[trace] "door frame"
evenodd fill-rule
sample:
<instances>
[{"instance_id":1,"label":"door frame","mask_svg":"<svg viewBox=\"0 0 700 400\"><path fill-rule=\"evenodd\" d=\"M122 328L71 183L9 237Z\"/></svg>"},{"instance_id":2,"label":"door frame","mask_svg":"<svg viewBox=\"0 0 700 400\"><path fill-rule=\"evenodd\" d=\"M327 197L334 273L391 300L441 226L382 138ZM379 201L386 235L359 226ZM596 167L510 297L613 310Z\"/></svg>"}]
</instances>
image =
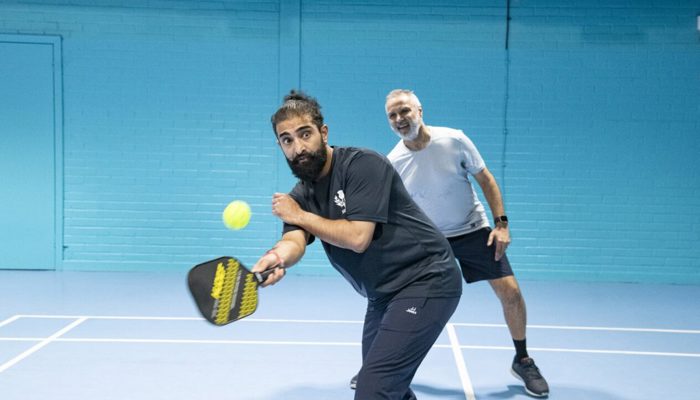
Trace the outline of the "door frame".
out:
<instances>
[{"instance_id":1,"label":"door frame","mask_svg":"<svg viewBox=\"0 0 700 400\"><path fill-rule=\"evenodd\" d=\"M63 270L64 238L64 144L63 91L62 36L54 35L0 34L0 42L10 43L51 45L52 49L53 77L53 111L54 165L54 228L54 270Z\"/></svg>"}]
</instances>

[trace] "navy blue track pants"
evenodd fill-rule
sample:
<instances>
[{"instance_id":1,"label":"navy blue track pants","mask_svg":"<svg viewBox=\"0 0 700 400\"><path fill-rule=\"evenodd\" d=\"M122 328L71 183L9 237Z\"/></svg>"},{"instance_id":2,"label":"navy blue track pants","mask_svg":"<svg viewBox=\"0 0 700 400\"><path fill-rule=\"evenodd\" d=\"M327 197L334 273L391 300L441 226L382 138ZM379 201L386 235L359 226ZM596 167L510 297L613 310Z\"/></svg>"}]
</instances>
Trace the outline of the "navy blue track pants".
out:
<instances>
[{"instance_id":1,"label":"navy blue track pants","mask_svg":"<svg viewBox=\"0 0 700 400\"><path fill-rule=\"evenodd\" d=\"M384 304L369 301L365 319L362 344L363 364L358 376L355 400L411 400L416 398L409 386L418 368L432 346L435 342L459 303L459 297L439 298L427 298L402 298L392 300Z\"/></svg>"}]
</instances>

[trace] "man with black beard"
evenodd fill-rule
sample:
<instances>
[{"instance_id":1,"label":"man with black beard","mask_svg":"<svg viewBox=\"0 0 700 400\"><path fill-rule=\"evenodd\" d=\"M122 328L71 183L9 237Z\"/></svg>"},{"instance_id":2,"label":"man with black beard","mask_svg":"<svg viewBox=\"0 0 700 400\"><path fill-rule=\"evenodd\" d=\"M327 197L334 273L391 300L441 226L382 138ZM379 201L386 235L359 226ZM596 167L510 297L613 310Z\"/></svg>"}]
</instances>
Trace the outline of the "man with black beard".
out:
<instances>
[{"instance_id":1,"label":"man with black beard","mask_svg":"<svg viewBox=\"0 0 700 400\"><path fill-rule=\"evenodd\" d=\"M291 160L285 157L286 160L293 174L302 181L314 181L320 174L328 158L325 147L319 147L319 148L310 152L304 150L298 155Z\"/></svg>"},{"instance_id":2,"label":"man with black beard","mask_svg":"<svg viewBox=\"0 0 700 400\"><path fill-rule=\"evenodd\" d=\"M385 157L370 150L348 147L335 147L328 145L328 126L324 124L320 106L314 98L294 91L284 98L283 104L272 117L273 130L292 171L300 180L289 194L275 193L272 199L272 212L284 222L282 238L258 260L252 270L258 272L280 265L289 267L301 259L308 244L319 238L332 266L362 295L368 299L362 342L363 363L358 376L355 400L380 399L409 400L417 398L409 386L417 369L457 307L462 289L461 276L448 242L410 197L397 173ZM271 285L283 278L285 270L277 268L263 285Z\"/></svg>"}]
</instances>

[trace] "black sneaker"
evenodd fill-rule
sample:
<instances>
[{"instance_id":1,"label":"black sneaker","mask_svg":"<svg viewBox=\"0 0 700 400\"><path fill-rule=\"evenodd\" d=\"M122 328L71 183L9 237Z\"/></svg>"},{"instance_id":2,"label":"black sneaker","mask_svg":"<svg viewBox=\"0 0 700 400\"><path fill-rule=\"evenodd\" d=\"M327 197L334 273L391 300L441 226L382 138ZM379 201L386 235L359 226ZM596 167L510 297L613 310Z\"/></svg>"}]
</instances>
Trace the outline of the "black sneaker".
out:
<instances>
[{"instance_id":1,"label":"black sneaker","mask_svg":"<svg viewBox=\"0 0 700 400\"><path fill-rule=\"evenodd\" d=\"M541 374L533 359L529 357L519 360L514 359L511 370L511 373L517 378L524 382L526 392L530 395L536 397L547 397L549 393L549 388L545 379Z\"/></svg>"},{"instance_id":2,"label":"black sneaker","mask_svg":"<svg viewBox=\"0 0 700 400\"><path fill-rule=\"evenodd\" d=\"M356 388L358 376L357 374L351 379L350 384L350 388L353 390L357 389Z\"/></svg>"}]
</instances>

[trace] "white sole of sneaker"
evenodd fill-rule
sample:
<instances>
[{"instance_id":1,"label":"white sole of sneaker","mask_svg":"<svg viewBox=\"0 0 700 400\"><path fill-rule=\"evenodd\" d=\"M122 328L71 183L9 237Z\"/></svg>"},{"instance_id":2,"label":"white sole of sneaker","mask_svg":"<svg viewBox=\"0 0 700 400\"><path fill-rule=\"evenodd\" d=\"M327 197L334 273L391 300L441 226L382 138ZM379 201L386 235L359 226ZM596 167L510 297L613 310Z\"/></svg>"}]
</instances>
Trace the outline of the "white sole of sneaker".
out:
<instances>
[{"instance_id":1,"label":"white sole of sneaker","mask_svg":"<svg viewBox=\"0 0 700 400\"><path fill-rule=\"evenodd\" d=\"M531 396L539 398L543 398L548 397L549 393L547 392L542 394L538 394L530 391L524 384L523 386L527 394ZM519 380L524 383L524 380L511 368L510 372L513 376Z\"/></svg>"}]
</instances>

